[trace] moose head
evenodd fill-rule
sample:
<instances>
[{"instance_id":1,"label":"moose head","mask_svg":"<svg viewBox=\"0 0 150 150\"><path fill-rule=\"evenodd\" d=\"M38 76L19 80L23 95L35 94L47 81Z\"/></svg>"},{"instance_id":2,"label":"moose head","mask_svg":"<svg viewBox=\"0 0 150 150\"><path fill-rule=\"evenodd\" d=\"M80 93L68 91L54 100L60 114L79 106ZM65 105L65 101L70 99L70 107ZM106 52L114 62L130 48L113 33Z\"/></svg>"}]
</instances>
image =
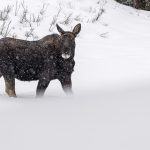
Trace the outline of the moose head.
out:
<instances>
[{"instance_id":1,"label":"moose head","mask_svg":"<svg viewBox=\"0 0 150 150\"><path fill-rule=\"evenodd\" d=\"M70 59L74 57L75 53L75 39L78 33L80 32L81 28L81 24L77 24L74 28L72 32L68 31L64 31L57 23L56 27L57 25L57 29L60 34L60 38L59 42L60 46L61 56L63 59Z\"/></svg>"}]
</instances>

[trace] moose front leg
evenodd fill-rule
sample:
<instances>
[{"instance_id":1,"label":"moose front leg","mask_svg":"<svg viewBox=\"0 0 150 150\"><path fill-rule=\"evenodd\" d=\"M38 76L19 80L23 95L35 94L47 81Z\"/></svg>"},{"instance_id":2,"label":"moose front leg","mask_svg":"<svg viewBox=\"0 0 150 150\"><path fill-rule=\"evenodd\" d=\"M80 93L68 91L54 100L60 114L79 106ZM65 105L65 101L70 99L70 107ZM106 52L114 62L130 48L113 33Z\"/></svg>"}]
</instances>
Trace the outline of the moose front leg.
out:
<instances>
[{"instance_id":1,"label":"moose front leg","mask_svg":"<svg viewBox=\"0 0 150 150\"><path fill-rule=\"evenodd\" d=\"M10 78L4 77L5 83L5 91L8 95L8 96L12 97L16 97L15 86L15 78Z\"/></svg>"},{"instance_id":2,"label":"moose front leg","mask_svg":"<svg viewBox=\"0 0 150 150\"><path fill-rule=\"evenodd\" d=\"M67 75L62 77L58 80L62 83L61 84L64 91L67 95L70 94L68 95L73 94L72 87L71 75Z\"/></svg>"},{"instance_id":3,"label":"moose front leg","mask_svg":"<svg viewBox=\"0 0 150 150\"><path fill-rule=\"evenodd\" d=\"M44 95L45 91L48 86L50 81L48 80L43 79L39 80L36 92L36 97L42 97Z\"/></svg>"}]
</instances>

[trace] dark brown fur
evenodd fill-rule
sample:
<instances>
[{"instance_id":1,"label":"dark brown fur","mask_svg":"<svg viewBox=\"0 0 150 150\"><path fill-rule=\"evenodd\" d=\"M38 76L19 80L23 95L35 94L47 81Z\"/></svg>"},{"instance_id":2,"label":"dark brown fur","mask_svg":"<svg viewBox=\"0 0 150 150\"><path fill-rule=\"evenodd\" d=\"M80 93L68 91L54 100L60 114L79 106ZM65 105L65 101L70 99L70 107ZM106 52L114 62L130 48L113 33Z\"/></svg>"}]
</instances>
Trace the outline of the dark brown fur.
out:
<instances>
[{"instance_id":1,"label":"dark brown fur","mask_svg":"<svg viewBox=\"0 0 150 150\"><path fill-rule=\"evenodd\" d=\"M75 64L74 60L75 40L76 35L80 32L81 26L79 23L74 29L73 32L66 32L57 25L57 28L61 35L55 34L46 36L40 40L36 41L29 41L17 39L9 38L4 38L0 40L0 75L4 77L5 80L6 92L9 96L14 97L16 96L15 89L15 78L24 81L28 81L39 80L36 92L37 96L43 96L45 91L51 80L57 79L60 81L65 92L72 92L72 85L71 76ZM63 56L69 56L69 59L64 59Z\"/></svg>"}]
</instances>

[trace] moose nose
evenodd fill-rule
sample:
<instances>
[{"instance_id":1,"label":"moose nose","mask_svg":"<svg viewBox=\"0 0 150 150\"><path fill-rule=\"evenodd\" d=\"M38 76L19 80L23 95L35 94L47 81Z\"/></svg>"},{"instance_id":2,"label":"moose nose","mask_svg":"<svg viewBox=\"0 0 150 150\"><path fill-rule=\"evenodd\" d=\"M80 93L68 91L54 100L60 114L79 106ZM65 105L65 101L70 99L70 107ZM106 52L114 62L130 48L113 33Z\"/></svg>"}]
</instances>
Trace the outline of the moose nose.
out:
<instances>
[{"instance_id":1,"label":"moose nose","mask_svg":"<svg viewBox=\"0 0 150 150\"><path fill-rule=\"evenodd\" d=\"M71 58L70 57L70 55L68 54L62 54L62 58L67 59Z\"/></svg>"},{"instance_id":2,"label":"moose nose","mask_svg":"<svg viewBox=\"0 0 150 150\"><path fill-rule=\"evenodd\" d=\"M68 59L72 56L67 52L66 52L62 54L62 58L64 59Z\"/></svg>"}]
</instances>

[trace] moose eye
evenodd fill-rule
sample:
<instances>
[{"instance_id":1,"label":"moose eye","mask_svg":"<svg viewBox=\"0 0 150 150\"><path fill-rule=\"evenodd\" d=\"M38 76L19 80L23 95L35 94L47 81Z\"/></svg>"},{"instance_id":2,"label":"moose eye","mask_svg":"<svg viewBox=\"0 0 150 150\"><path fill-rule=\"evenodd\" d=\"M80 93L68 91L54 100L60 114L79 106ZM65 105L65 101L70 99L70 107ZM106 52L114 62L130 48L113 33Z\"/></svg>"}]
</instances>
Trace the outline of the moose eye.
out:
<instances>
[{"instance_id":1,"label":"moose eye","mask_svg":"<svg viewBox=\"0 0 150 150\"><path fill-rule=\"evenodd\" d=\"M65 38L69 36L65 35L63 35L64 38L65 36Z\"/></svg>"}]
</instances>

